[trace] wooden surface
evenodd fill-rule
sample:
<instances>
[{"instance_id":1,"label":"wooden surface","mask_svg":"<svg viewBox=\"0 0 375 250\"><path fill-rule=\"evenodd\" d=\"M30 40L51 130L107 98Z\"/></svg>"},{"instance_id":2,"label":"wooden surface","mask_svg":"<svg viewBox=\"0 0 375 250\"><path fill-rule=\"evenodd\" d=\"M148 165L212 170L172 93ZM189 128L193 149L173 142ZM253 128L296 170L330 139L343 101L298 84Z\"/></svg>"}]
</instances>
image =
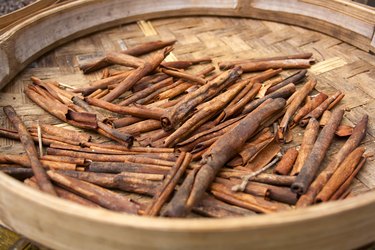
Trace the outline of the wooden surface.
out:
<instances>
[{"instance_id":1,"label":"wooden surface","mask_svg":"<svg viewBox=\"0 0 375 250\"><path fill-rule=\"evenodd\" d=\"M58 249L148 249L156 248L173 249L212 249L220 247L224 249L245 249L250 245L260 249L278 248L299 249L307 246L311 249L350 249L374 241L375 220L372 214L375 208L375 192L367 193L353 199L284 213L249 218L216 220L202 219L176 220L143 218L118 214L106 211L84 208L68 202L50 197L30 189L0 173L0 219L15 230L39 242ZM241 18L215 17L182 17L180 18L160 19L151 21L152 29L143 23L124 25L85 37L59 47L34 62L8 85L0 94L0 106L12 104L27 123L36 119L50 123L59 122L34 105L23 93L23 89L32 74L45 79L55 79L65 84L77 86L100 77L100 73L86 76L82 75L77 66L78 62L107 51L123 49L144 41L175 38L179 40L172 54L178 59L207 56L215 58L215 64L218 60L278 55L299 52L312 52L318 62L310 71L318 80L318 89L330 94L337 90L341 90L347 94L342 103L347 109L345 122L349 124L356 123L362 114L366 113L370 115L370 127L364 144L370 152L374 152L375 134L374 97L375 60L373 56L338 39L298 27L264 21ZM375 187L375 165L372 158L362 171L354 185L356 193L362 193ZM22 148L11 140L0 139L1 152L21 152ZM1 113L1 126L9 126L8 122ZM335 153L340 142L337 142L329 154ZM294 143L299 144L301 137L296 136Z\"/></svg>"}]
</instances>

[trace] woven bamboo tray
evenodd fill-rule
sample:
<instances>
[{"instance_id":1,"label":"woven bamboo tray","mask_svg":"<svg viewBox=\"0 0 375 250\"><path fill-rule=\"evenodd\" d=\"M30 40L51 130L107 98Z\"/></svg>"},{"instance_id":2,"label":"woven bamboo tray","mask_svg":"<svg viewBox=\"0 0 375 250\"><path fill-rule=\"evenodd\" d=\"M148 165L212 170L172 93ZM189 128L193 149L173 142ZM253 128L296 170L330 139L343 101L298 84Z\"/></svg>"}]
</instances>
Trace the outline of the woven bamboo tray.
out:
<instances>
[{"instance_id":1,"label":"woven bamboo tray","mask_svg":"<svg viewBox=\"0 0 375 250\"><path fill-rule=\"evenodd\" d=\"M347 94L341 103L347 108L345 119L346 124L356 123L364 112L370 116L368 133L364 142L368 152L375 152L375 66L375 57L370 52L375 52L375 10L343 0L325 1L321 0L249 1L234 0L182 1L161 0L155 5L153 1L87 0L72 1L39 1L29 9L17 13L16 20L11 15L0 18L2 33L0 37L0 85L3 89L0 94L0 106L12 104L26 123L38 119L44 122L55 123L59 122L24 97L23 89L32 74L42 78L53 78L73 86L79 86L99 77L95 74L84 76L77 67L79 61L110 50L120 50L138 43L161 39L178 39L173 55L180 60L193 57L209 56L215 59L214 64L219 60L289 54L300 52L312 52L318 62L308 71L319 80L317 89L330 94L339 89ZM304 209L246 218L216 219L179 219L147 218L87 208L36 191L5 175L0 172L0 219L5 225L29 238L55 249L246 249L268 249L272 248L285 249L351 249L375 241L375 192L369 190L375 188L375 162L370 159L354 183L354 193L359 195L350 199L318 205ZM22 152L22 146L9 140L0 139L1 152ZM0 114L1 126L10 126L2 113ZM299 144L302 136L297 136L294 143ZM330 155L338 149L332 148Z\"/></svg>"}]
</instances>

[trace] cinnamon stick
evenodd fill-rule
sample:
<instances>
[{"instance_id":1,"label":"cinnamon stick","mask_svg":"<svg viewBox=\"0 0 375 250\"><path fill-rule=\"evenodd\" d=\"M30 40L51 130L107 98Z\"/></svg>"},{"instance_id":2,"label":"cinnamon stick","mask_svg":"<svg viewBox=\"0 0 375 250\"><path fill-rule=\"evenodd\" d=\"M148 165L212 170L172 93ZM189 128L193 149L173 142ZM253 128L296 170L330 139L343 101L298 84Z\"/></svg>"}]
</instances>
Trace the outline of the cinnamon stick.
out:
<instances>
[{"instance_id":1,"label":"cinnamon stick","mask_svg":"<svg viewBox=\"0 0 375 250\"><path fill-rule=\"evenodd\" d=\"M314 118L311 118L308 125L305 130L300 149L299 148L299 153L291 171L290 175L298 175L300 172L314 145L317 137L319 133L319 125L318 121Z\"/></svg>"},{"instance_id":2,"label":"cinnamon stick","mask_svg":"<svg viewBox=\"0 0 375 250\"><path fill-rule=\"evenodd\" d=\"M322 102L328 98L328 96L327 95L323 93L319 93L316 97L314 97L312 101L307 103L302 107L300 109L296 114L293 119L293 123L298 124L298 122L310 112L319 106Z\"/></svg>"},{"instance_id":3,"label":"cinnamon stick","mask_svg":"<svg viewBox=\"0 0 375 250\"><path fill-rule=\"evenodd\" d=\"M318 137L298 176L296 180L291 187L292 191L301 195L305 193L312 182L316 176L318 170L320 165L323 160L328 149L332 141L334 134L342 119L344 111L340 109L333 111L331 119L327 125L323 128Z\"/></svg>"},{"instance_id":4,"label":"cinnamon stick","mask_svg":"<svg viewBox=\"0 0 375 250\"><path fill-rule=\"evenodd\" d=\"M285 136L288 130L289 123L294 113L295 113L306 97L314 88L316 86L317 82L316 80L311 80L305 84L299 91L298 97L297 95L293 100L287 108L287 109L283 118L280 123L278 130L278 136L279 140L284 140L284 136Z\"/></svg>"},{"instance_id":5,"label":"cinnamon stick","mask_svg":"<svg viewBox=\"0 0 375 250\"><path fill-rule=\"evenodd\" d=\"M168 75L173 77L178 78L189 81L190 82L197 83L201 85L203 85L207 83L208 82L204 79L200 77L189 74L185 72L173 70L165 69L160 69L160 71Z\"/></svg>"},{"instance_id":6,"label":"cinnamon stick","mask_svg":"<svg viewBox=\"0 0 375 250\"><path fill-rule=\"evenodd\" d=\"M89 104L117 113L126 115L130 115L141 118L144 118L149 119L147 118L159 120L161 117L164 111L161 109L154 108L152 109L139 106L126 107L108 102L101 99L89 98L85 98L85 101Z\"/></svg>"},{"instance_id":7,"label":"cinnamon stick","mask_svg":"<svg viewBox=\"0 0 375 250\"><path fill-rule=\"evenodd\" d=\"M190 153L181 153L177 161L175 166L173 166L169 174L165 179L162 185L155 195L153 200L146 210L145 214L150 216L154 216L158 215L162 207L168 198L169 198L189 164L191 160L192 156Z\"/></svg>"},{"instance_id":8,"label":"cinnamon stick","mask_svg":"<svg viewBox=\"0 0 375 250\"><path fill-rule=\"evenodd\" d=\"M330 200L336 200L340 199L344 196L345 198L345 192L347 192L350 185L355 177L365 164L366 160L366 157L362 157L360 162L357 165L355 169L352 173L345 181L335 192L330 198Z\"/></svg>"},{"instance_id":9,"label":"cinnamon stick","mask_svg":"<svg viewBox=\"0 0 375 250\"><path fill-rule=\"evenodd\" d=\"M125 92L133 87L136 83L138 81L144 76L155 70L164 59L170 52L172 49L171 47L167 47L154 55L150 58L150 61L146 61L143 65L132 71L127 78L126 78L108 94L102 98L105 101L110 102L117 98Z\"/></svg>"},{"instance_id":10,"label":"cinnamon stick","mask_svg":"<svg viewBox=\"0 0 375 250\"><path fill-rule=\"evenodd\" d=\"M309 68L314 61L314 59L287 59L283 60L272 60L266 61L250 62L246 62L238 64L243 70L243 72L251 72L272 69L280 68L285 69L300 69Z\"/></svg>"},{"instance_id":11,"label":"cinnamon stick","mask_svg":"<svg viewBox=\"0 0 375 250\"><path fill-rule=\"evenodd\" d=\"M213 80L202 86L197 90L186 95L179 103L172 107L172 109L167 111L162 115L161 120L162 127L167 131L173 129L171 128L177 129L186 119L186 115L193 110L193 109L204 101L220 92L224 87L237 80L241 73L241 71L239 68L235 68L235 69L222 73L221 76Z\"/></svg>"},{"instance_id":12,"label":"cinnamon stick","mask_svg":"<svg viewBox=\"0 0 375 250\"><path fill-rule=\"evenodd\" d=\"M302 54L298 54L282 56L271 57L261 58L248 59L233 61L221 62L220 61L219 66L221 70L225 70L233 67L238 64L249 62L257 62L275 60L295 59L307 59L311 57L312 55L312 53L300 53Z\"/></svg>"},{"instance_id":13,"label":"cinnamon stick","mask_svg":"<svg viewBox=\"0 0 375 250\"><path fill-rule=\"evenodd\" d=\"M298 207L305 207L313 203L317 194L318 194L337 168L350 152L354 150L358 146L365 136L367 128L368 122L368 116L364 115L360 121L357 124L354 129L352 134L338 152L330 161L328 165L317 177L311 185L305 194L300 197L296 205Z\"/></svg>"},{"instance_id":14,"label":"cinnamon stick","mask_svg":"<svg viewBox=\"0 0 375 250\"><path fill-rule=\"evenodd\" d=\"M129 49L119 52L118 51L119 54L135 56L139 56L156 50L161 49L167 46L173 45L176 41L177 40L170 40L168 41L155 41L141 44ZM109 66L113 64L113 61L108 58L108 54L106 57L93 61L89 63L80 65L80 69L86 74L99 69Z\"/></svg>"},{"instance_id":15,"label":"cinnamon stick","mask_svg":"<svg viewBox=\"0 0 375 250\"><path fill-rule=\"evenodd\" d=\"M137 214L138 206L127 198L117 193L110 191L99 186L64 175L51 170L46 173L56 183L73 192L103 207L116 211L125 212L133 214Z\"/></svg>"},{"instance_id":16,"label":"cinnamon stick","mask_svg":"<svg viewBox=\"0 0 375 250\"><path fill-rule=\"evenodd\" d=\"M35 176L38 185L42 191L48 193L52 195L57 196L52 184L49 179L47 175L38 158L38 155L32 138L28 132L26 127L20 118L15 111L12 106L4 106L3 109L6 115L18 132L21 142L23 145L31 164L31 167Z\"/></svg>"},{"instance_id":17,"label":"cinnamon stick","mask_svg":"<svg viewBox=\"0 0 375 250\"><path fill-rule=\"evenodd\" d=\"M326 184L318 194L316 198L317 203L321 202L328 201L331 197L339 188L350 176L353 172L360 161L365 150L365 147L358 147L349 154L342 162L334 172Z\"/></svg>"},{"instance_id":18,"label":"cinnamon stick","mask_svg":"<svg viewBox=\"0 0 375 250\"><path fill-rule=\"evenodd\" d=\"M287 98L291 95L296 91L295 85L291 83L284 87L270 94L263 97L264 98L257 99L247 104L243 109L241 114L247 114L252 111L267 100L270 99L283 98Z\"/></svg>"},{"instance_id":19,"label":"cinnamon stick","mask_svg":"<svg viewBox=\"0 0 375 250\"><path fill-rule=\"evenodd\" d=\"M289 76L277 84L271 87L266 91L266 95L271 93L289 84L289 83L293 83L296 84L300 82L305 78L307 71L307 70L303 69L305 70L301 70Z\"/></svg>"},{"instance_id":20,"label":"cinnamon stick","mask_svg":"<svg viewBox=\"0 0 375 250\"><path fill-rule=\"evenodd\" d=\"M170 77L170 78L165 79L151 86L140 91L136 92L132 95L119 103L119 105L121 105L125 106L135 102L153 93L158 90L170 85L173 84L173 78Z\"/></svg>"},{"instance_id":21,"label":"cinnamon stick","mask_svg":"<svg viewBox=\"0 0 375 250\"><path fill-rule=\"evenodd\" d=\"M176 194L178 197L178 193L189 193L188 197L184 203L184 198L180 204L180 201L174 201L181 205L171 205L172 211L167 212L176 216L179 216L185 214L199 201L205 191L213 180L216 174L224 164L238 152L245 142L255 131L264 119L283 108L285 104L285 99L271 99L245 117L237 126L221 137L213 144L208 152L204 155L203 155L201 163L204 164L199 170L196 175L192 186L191 187L190 192L185 192L187 190L179 189ZM174 211L172 207L179 207L178 211Z\"/></svg>"},{"instance_id":22,"label":"cinnamon stick","mask_svg":"<svg viewBox=\"0 0 375 250\"><path fill-rule=\"evenodd\" d=\"M55 186L54 187L59 197L88 207L101 208L100 206L95 203L90 201L90 200L83 198L77 195L62 188ZM37 185L34 177L32 177L32 178L24 180L24 183L29 186L35 188L39 190L39 188Z\"/></svg>"},{"instance_id":23,"label":"cinnamon stick","mask_svg":"<svg viewBox=\"0 0 375 250\"><path fill-rule=\"evenodd\" d=\"M325 110L327 110L331 103L332 103L337 99L341 98L340 101L343 97L343 94L339 91L337 91L334 95L330 96L322 102L319 106L314 109L309 113L303 117L299 124L302 127L306 125L308 121L308 119L313 118L317 119L323 114Z\"/></svg>"}]
</instances>

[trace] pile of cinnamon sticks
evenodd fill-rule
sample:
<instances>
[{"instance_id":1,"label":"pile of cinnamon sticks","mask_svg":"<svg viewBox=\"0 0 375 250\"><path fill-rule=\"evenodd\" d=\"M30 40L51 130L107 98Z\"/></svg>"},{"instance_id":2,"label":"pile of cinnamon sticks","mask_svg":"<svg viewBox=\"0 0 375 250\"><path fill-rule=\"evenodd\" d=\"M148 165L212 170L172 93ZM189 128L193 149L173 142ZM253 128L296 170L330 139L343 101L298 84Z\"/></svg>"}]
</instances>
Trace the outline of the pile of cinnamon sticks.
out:
<instances>
[{"instance_id":1,"label":"pile of cinnamon sticks","mask_svg":"<svg viewBox=\"0 0 375 250\"><path fill-rule=\"evenodd\" d=\"M367 156L361 142L366 134L368 119L367 114L353 126L342 124L344 110L337 105L345 95L340 92L329 94L316 91L317 80L309 76L307 70L314 61L310 53L264 58L220 62L217 70L208 57L181 61L166 61L176 41L156 41L138 45L125 51L111 52L102 58L79 66L85 74L102 69L102 78L79 88L69 88L54 81L33 77L24 92L33 102L63 122L82 130L78 131L40 122L26 126L11 106L4 107L4 112L13 125L12 129L0 128L0 136L22 141L26 155L0 154L0 170L41 191L87 206L147 216L189 217L197 215L211 217L241 216L275 212L332 200L342 199L351 196L350 184L365 163ZM327 153L335 142L334 137L341 137L347 140L335 155L327 158ZM297 127L304 129L301 146L291 143ZM101 139L93 140L92 133L102 135ZM120 70L114 70L110 65L121 65Z\"/></svg>"}]
</instances>

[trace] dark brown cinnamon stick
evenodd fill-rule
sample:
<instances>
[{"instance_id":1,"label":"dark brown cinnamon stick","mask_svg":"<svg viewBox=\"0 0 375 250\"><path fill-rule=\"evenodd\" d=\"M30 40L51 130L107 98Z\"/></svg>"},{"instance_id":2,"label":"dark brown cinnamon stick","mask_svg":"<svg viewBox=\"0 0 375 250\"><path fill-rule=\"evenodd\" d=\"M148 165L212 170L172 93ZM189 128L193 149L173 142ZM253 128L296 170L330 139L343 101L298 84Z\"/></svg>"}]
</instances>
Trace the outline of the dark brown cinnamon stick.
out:
<instances>
[{"instance_id":1,"label":"dark brown cinnamon stick","mask_svg":"<svg viewBox=\"0 0 375 250\"><path fill-rule=\"evenodd\" d=\"M38 158L38 155L32 138L28 132L26 127L18 116L15 110L10 106L4 106L3 109L6 115L18 132L21 141L23 145L31 164L31 167L36 178L38 185L42 191L48 193L52 195L57 196L52 184L49 179L47 175Z\"/></svg>"},{"instance_id":2,"label":"dark brown cinnamon stick","mask_svg":"<svg viewBox=\"0 0 375 250\"><path fill-rule=\"evenodd\" d=\"M299 194L304 194L316 176L320 165L323 160L330 145L332 141L334 134L342 119L344 111L340 109L333 111L331 119L327 125L323 128L318 137L298 176L296 180L291 187L292 191Z\"/></svg>"},{"instance_id":3,"label":"dark brown cinnamon stick","mask_svg":"<svg viewBox=\"0 0 375 250\"><path fill-rule=\"evenodd\" d=\"M298 124L298 122L310 112L319 106L322 102L328 98L328 96L327 95L323 93L319 93L316 97L314 97L312 101L305 104L296 114L293 119L293 123Z\"/></svg>"}]
</instances>

